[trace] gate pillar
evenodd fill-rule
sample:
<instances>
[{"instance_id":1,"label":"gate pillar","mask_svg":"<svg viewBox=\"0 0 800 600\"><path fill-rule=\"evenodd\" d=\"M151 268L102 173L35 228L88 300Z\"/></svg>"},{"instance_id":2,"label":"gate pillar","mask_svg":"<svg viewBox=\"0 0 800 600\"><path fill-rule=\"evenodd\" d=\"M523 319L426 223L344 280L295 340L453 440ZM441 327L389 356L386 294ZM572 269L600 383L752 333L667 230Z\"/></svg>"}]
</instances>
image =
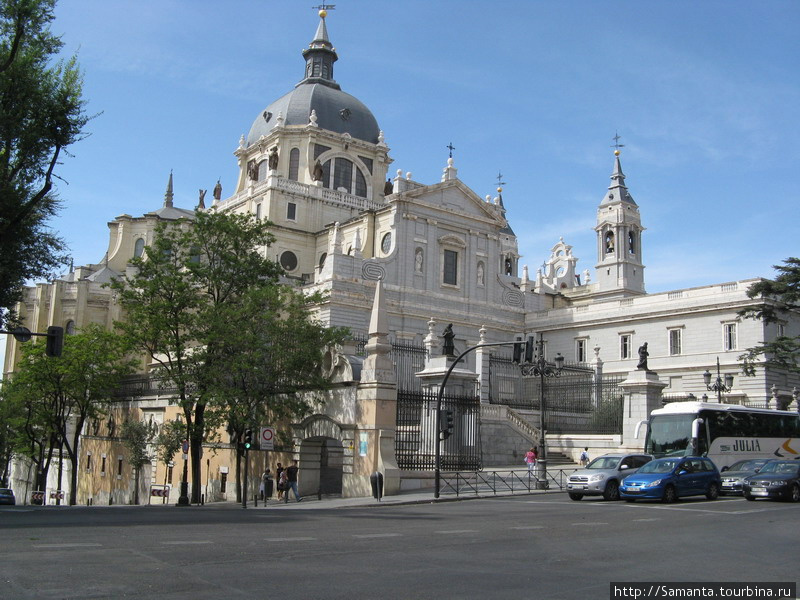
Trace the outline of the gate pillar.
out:
<instances>
[{"instance_id":1,"label":"gate pillar","mask_svg":"<svg viewBox=\"0 0 800 600\"><path fill-rule=\"evenodd\" d=\"M659 379L658 374L653 371L640 369L630 372L626 380L620 383L625 395L624 401L622 446L633 450L642 450L644 442L644 430L640 430L640 437L636 438L636 429L638 424L649 419L650 411L662 407L662 391L668 385Z\"/></svg>"}]
</instances>

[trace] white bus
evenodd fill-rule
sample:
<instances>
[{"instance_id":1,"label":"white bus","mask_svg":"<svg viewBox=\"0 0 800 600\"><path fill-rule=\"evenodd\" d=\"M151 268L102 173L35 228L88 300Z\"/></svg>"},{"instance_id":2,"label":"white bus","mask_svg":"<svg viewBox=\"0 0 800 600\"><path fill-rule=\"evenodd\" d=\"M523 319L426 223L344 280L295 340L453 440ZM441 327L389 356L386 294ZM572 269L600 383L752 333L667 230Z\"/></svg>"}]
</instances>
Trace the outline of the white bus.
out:
<instances>
[{"instance_id":1,"label":"white bus","mask_svg":"<svg viewBox=\"0 0 800 600\"><path fill-rule=\"evenodd\" d=\"M653 410L648 421L641 423L647 425L644 451L656 457L693 455L708 456L720 470L742 459L765 458L800 459L800 416L797 412L752 408L736 405L696 402L673 402L660 409Z\"/></svg>"}]
</instances>

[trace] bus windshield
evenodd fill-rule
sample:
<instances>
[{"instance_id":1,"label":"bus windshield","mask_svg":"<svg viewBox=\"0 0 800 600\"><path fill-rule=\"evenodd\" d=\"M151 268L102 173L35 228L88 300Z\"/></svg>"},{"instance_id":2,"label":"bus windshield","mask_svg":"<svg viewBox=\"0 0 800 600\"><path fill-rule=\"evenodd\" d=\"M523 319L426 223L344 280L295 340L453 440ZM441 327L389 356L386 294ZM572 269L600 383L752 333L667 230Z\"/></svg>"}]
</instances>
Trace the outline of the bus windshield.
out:
<instances>
[{"instance_id":1,"label":"bus windshield","mask_svg":"<svg viewBox=\"0 0 800 600\"><path fill-rule=\"evenodd\" d=\"M672 415L651 415L644 451L657 457L672 456L683 456L691 441L692 429L692 424L697 415L694 414L676 414ZM704 439L700 443L701 448L705 447Z\"/></svg>"}]
</instances>

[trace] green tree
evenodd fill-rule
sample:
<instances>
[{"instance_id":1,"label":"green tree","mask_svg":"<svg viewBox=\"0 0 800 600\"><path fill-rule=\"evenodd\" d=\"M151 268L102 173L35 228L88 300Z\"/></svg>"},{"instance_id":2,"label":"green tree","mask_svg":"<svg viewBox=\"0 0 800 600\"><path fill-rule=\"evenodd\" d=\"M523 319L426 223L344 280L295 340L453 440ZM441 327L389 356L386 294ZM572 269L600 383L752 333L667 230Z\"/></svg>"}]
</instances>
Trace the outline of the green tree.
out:
<instances>
[{"instance_id":1,"label":"green tree","mask_svg":"<svg viewBox=\"0 0 800 600\"><path fill-rule=\"evenodd\" d=\"M307 296L286 285L272 285L250 291L238 303L227 305L215 315L215 327L224 331L229 323L237 323L236 335L219 336L216 358L212 367L204 372L215 406L224 415L232 441L236 448L236 482L237 500L242 500L241 465L244 452L240 442L246 429L256 430L261 425L275 425L309 413L311 406L311 396L301 392L326 388L330 383L322 376L321 361L325 347L342 341L348 331L341 328L328 328L311 318L310 308L322 299L317 295Z\"/></svg>"},{"instance_id":2,"label":"green tree","mask_svg":"<svg viewBox=\"0 0 800 600\"><path fill-rule=\"evenodd\" d=\"M145 423L141 421L129 419L123 422L121 429L121 436L129 455L129 461L134 470L135 474L134 504L139 505L139 487L141 468L152 461L148 451L148 445L154 433L150 427Z\"/></svg>"},{"instance_id":3,"label":"green tree","mask_svg":"<svg viewBox=\"0 0 800 600\"><path fill-rule=\"evenodd\" d=\"M784 264L774 266L779 275L773 280L762 279L751 285L747 291L748 298L760 300L755 306L740 311L740 316L761 320L766 324L786 322L791 314L796 318L800 309L800 259L792 257L783 260ZM782 369L789 372L800 373L800 336L792 336L780 335L772 341L760 342L758 346L749 348L739 357L744 373L749 376L754 375L757 367L770 367Z\"/></svg>"},{"instance_id":4,"label":"green tree","mask_svg":"<svg viewBox=\"0 0 800 600\"><path fill-rule=\"evenodd\" d=\"M46 480L47 469L57 446L59 457L65 450L71 463L70 486L70 504L76 504L80 436L87 421L104 415L111 400L111 393L119 384L122 378L133 371L133 362L126 356L127 348L122 337L91 323L74 335L66 337L61 358L45 356L45 343L24 344L20 364L9 385L8 393L16 407L18 427L17 447L26 449L24 453L38 465L42 478L38 483L41 487Z\"/></svg>"},{"instance_id":5,"label":"green tree","mask_svg":"<svg viewBox=\"0 0 800 600\"><path fill-rule=\"evenodd\" d=\"M162 425L161 429L155 440L155 444L158 461L165 465L165 474L164 485L167 486L167 473L170 463L181 448L182 442L185 437L185 429L182 423L177 421L168 421Z\"/></svg>"},{"instance_id":6,"label":"green tree","mask_svg":"<svg viewBox=\"0 0 800 600\"><path fill-rule=\"evenodd\" d=\"M132 343L155 363L154 375L161 378L162 384L176 390L177 401L183 412L186 431L190 444L191 466L191 502L200 502L202 444L219 423L219 412L210 407L211 391L204 373L211 370L218 373L222 342L227 336L235 336L239 323L228 321L221 327L218 316L226 307L239 304L244 295L254 289L276 285L281 269L276 263L263 257L257 248L269 245L273 239L268 229L269 224L248 215L222 214L198 212L193 222L182 221L164 222L157 227L153 244L146 248L145 257L133 261L137 273L112 284L125 311L125 320L117 325Z\"/></svg>"},{"instance_id":7,"label":"green tree","mask_svg":"<svg viewBox=\"0 0 800 600\"><path fill-rule=\"evenodd\" d=\"M47 220L56 213L59 205L54 189L57 167L70 146L80 140L88 118L84 112L85 102L82 97L82 76L75 57L58 62L53 61L64 44L50 31L56 0L0 0L0 329L4 327L25 280L50 276L55 268L65 263L64 243L46 227Z\"/></svg>"}]
</instances>

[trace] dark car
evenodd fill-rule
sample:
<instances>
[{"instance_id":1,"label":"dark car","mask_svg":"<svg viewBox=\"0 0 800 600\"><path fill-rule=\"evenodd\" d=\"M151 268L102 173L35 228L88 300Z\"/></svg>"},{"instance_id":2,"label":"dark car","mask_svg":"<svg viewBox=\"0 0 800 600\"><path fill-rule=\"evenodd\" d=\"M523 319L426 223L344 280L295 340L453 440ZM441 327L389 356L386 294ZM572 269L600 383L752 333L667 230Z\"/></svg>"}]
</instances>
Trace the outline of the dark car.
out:
<instances>
[{"instance_id":1,"label":"dark car","mask_svg":"<svg viewBox=\"0 0 800 600\"><path fill-rule=\"evenodd\" d=\"M800 502L800 460L784 461L775 460L768 463L756 474L744 479L743 484L743 494L747 500L754 500L758 497L765 498L772 498L789 500L793 502Z\"/></svg>"},{"instance_id":2,"label":"dark car","mask_svg":"<svg viewBox=\"0 0 800 600\"><path fill-rule=\"evenodd\" d=\"M727 468L723 468L721 475L721 485L720 494L742 495L742 483L744 479L759 472L766 464L775 459L765 459L750 459L738 461Z\"/></svg>"},{"instance_id":3,"label":"dark car","mask_svg":"<svg viewBox=\"0 0 800 600\"><path fill-rule=\"evenodd\" d=\"M12 489L8 488L0 488L0 504L15 505L15 496Z\"/></svg>"},{"instance_id":4,"label":"dark car","mask_svg":"<svg viewBox=\"0 0 800 600\"><path fill-rule=\"evenodd\" d=\"M696 495L704 495L710 500L714 500L718 497L721 483L719 471L710 459L703 457L672 457L652 460L640 468L638 472L625 478L620 486L620 497L630 502L640 499L659 499L665 502L673 502L682 497Z\"/></svg>"}]
</instances>

